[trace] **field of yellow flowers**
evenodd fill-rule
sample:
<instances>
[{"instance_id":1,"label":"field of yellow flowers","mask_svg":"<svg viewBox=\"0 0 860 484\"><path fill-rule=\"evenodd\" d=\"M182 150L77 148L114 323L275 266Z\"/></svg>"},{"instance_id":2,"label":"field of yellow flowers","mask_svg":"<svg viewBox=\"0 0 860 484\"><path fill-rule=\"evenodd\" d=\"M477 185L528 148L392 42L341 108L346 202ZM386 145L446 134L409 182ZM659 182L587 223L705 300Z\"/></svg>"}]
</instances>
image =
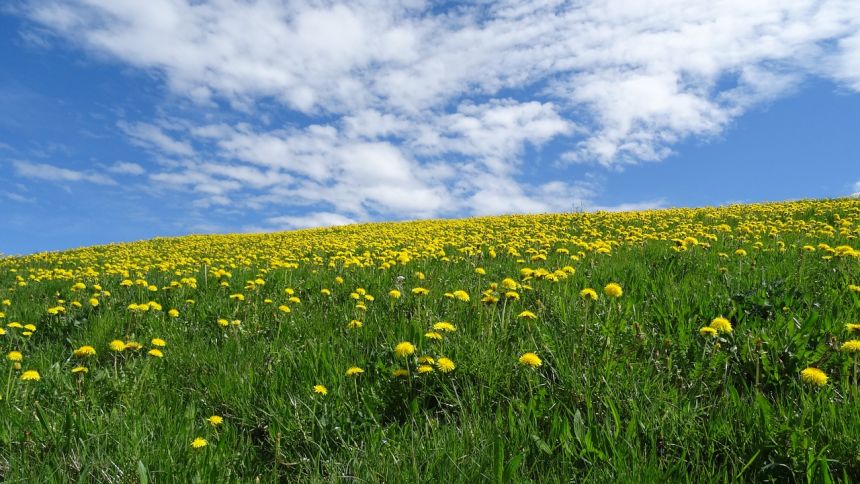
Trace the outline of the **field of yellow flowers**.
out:
<instances>
[{"instance_id":1,"label":"field of yellow flowers","mask_svg":"<svg viewBox=\"0 0 860 484\"><path fill-rule=\"evenodd\" d=\"M585 213L372 224L268 234L181 237L0 259L0 479L7 481L265 481L359 480L395 482L516 481L843 480L860 480L860 199L842 199L621 213Z\"/></svg>"}]
</instances>

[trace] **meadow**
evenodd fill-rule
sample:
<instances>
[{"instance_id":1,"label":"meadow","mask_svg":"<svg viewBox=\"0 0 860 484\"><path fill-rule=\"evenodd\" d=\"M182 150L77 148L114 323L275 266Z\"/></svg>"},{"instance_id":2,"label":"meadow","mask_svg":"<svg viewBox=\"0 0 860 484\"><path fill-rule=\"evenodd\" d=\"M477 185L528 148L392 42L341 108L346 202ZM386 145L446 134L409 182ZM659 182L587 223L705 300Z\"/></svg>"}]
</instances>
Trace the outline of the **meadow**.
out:
<instances>
[{"instance_id":1,"label":"meadow","mask_svg":"<svg viewBox=\"0 0 860 484\"><path fill-rule=\"evenodd\" d=\"M850 481L860 479L860 391L857 383L860 342L860 199L837 199L691 209L514 216L359 225L268 234L186 236L0 259L0 479L9 482L274 482L353 481L368 482L583 482Z\"/></svg>"}]
</instances>

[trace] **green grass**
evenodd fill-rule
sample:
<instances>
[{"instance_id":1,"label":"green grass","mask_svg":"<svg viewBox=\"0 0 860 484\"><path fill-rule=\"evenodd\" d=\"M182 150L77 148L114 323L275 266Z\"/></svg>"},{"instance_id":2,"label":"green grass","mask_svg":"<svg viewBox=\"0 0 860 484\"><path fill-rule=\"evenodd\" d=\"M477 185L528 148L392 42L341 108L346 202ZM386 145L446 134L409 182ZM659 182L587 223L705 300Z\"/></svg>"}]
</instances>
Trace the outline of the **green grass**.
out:
<instances>
[{"instance_id":1,"label":"green grass","mask_svg":"<svg viewBox=\"0 0 860 484\"><path fill-rule=\"evenodd\" d=\"M488 258L485 252L449 262L421 258L387 270L330 268L308 264L261 273L266 263L235 267L229 288L221 288L201 265L196 275L200 287L154 292L120 286L121 276L92 277L113 294L97 308L84 307L55 317L45 313L59 298L76 299L69 280L46 280L17 288L14 273L0 266L0 297L12 299L5 319L39 326L30 339L7 327L0 349L24 352L23 369L38 369L42 381L24 382L5 360L0 368L0 478L7 482L95 481L150 482L312 481L439 482L586 481L590 482L849 481L860 479L860 409L852 356L837 349L848 338L844 324L860 321L860 298L847 285L860 283L858 258L821 259L821 253L801 252L800 246L826 240L819 236L788 232L777 239L762 236L763 248L754 249L752 239L725 238L678 253L671 242L659 240L620 246L610 256L590 255L576 264L576 274L559 282L533 280L520 301L492 306L479 303L480 291L527 266L511 257ZM401 365L391 348L403 339L415 343L421 355L448 356L457 364L455 371L395 380L390 372ZM348 294L359 286L375 297L358 331L344 326L358 315ZM624 286L623 298L586 302L577 295L584 286L600 290L612 280ZM735 331L716 339L700 337L698 330L720 314L730 319ZM90 370L83 378L71 374L74 347L92 344L99 354L85 361ZM129 337L146 345L139 353L112 354L107 344L129 329ZM831 381L820 389L800 382L799 372L810 365L827 372ZM459 329L438 343L422 337L435 321L452 321ZM152 299L161 302L165 311L133 317L125 306ZM227 299L260 274L267 282L240 303ZM288 286L303 300L286 316L276 310ZM170 272L152 270L143 277L160 288L177 277ZM145 356L153 337L167 340L164 359ZM534 370L516 361L526 350L538 353L544 364ZM571 264L568 256L551 252L542 266L556 268ZM470 303L442 298L441 293L459 288L472 294ZM394 302L387 297L402 275L404 297ZM217 318L241 319L239 328L219 328ZM429 287L432 294L423 299L408 293L413 286ZM538 314L534 322L515 317L524 308ZM190 444L198 435L209 440L205 448L193 449ZM356 378L343 375L354 364L366 371ZM212 414L225 417L215 429L204 420ZM325 398L312 392L315 383L328 387ZM169 307L181 310L179 319L164 315ZM733 255L738 246L750 251L746 258ZM776 251L776 239L788 244L785 252ZM347 280L341 286L332 282L339 273ZM323 287L333 290L331 298L319 294ZM477 265L488 271L484 277L474 273Z\"/></svg>"}]
</instances>

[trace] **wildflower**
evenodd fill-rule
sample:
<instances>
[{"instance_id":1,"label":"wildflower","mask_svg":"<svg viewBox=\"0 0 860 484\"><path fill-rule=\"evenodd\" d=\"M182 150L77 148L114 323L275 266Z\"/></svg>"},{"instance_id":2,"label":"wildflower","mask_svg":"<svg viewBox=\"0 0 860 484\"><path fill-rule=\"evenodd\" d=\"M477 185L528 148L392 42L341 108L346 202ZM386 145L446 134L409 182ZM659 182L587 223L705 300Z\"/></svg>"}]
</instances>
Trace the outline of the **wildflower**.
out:
<instances>
[{"instance_id":1,"label":"wildflower","mask_svg":"<svg viewBox=\"0 0 860 484\"><path fill-rule=\"evenodd\" d=\"M313 391L316 393L324 396L328 394L328 391L326 387L318 384L313 387Z\"/></svg>"},{"instance_id":2,"label":"wildflower","mask_svg":"<svg viewBox=\"0 0 860 484\"><path fill-rule=\"evenodd\" d=\"M320 291L323 296L329 296L331 295L331 291L329 289L325 288L324 288Z\"/></svg>"},{"instance_id":3,"label":"wildflower","mask_svg":"<svg viewBox=\"0 0 860 484\"><path fill-rule=\"evenodd\" d=\"M529 366L533 368L538 367L542 365L542 360L535 353L531 352L527 352L520 356L519 361L521 364Z\"/></svg>"},{"instance_id":4,"label":"wildflower","mask_svg":"<svg viewBox=\"0 0 860 484\"><path fill-rule=\"evenodd\" d=\"M96 298L90 298L88 302L92 307L96 307L99 306L99 300Z\"/></svg>"},{"instance_id":5,"label":"wildflower","mask_svg":"<svg viewBox=\"0 0 860 484\"><path fill-rule=\"evenodd\" d=\"M422 374L432 372L434 371L433 367L429 365L419 365L417 369L417 373Z\"/></svg>"},{"instance_id":6,"label":"wildflower","mask_svg":"<svg viewBox=\"0 0 860 484\"><path fill-rule=\"evenodd\" d=\"M716 329L710 326L706 326L699 329L699 333L701 336L708 337L716 337L718 333Z\"/></svg>"},{"instance_id":7,"label":"wildflower","mask_svg":"<svg viewBox=\"0 0 860 484\"><path fill-rule=\"evenodd\" d=\"M510 290L514 290L518 288L519 284L511 278L505 278L501 283L504 288Z\"/></svg>"},{"instance_id":8,"label":"wildflower","mask_svg":"<svg viewBox=\"0 0 860 484\"><path fill-rule=\"evenodd\" d=\"M358 320L352 320L346 326L350 329L358 329L363 327L363 322L362 322Z\"/></svg>"},{"instance_id":9,"label":"wildflower","mask_svg":"<svg viewBox=\"0 0 860 484\"><path fill-rule=\"evenodd\" d=\"M433 325L433 329L438 331L451 332L455 332L457 329L452 323L443 321L444 322L438 322Z\"/></svg>"},{"instance_id":10,"label":"wildflower","mask_svg":"<svg viewBox=\"0 0 860 484\"><path fill-rule=\"evenodd\" d=\"M515 291L509 291L504 294L507 299L515 300L519 300L520 298L519 294Z\"/></svg>"},{"instance_id":11,"label":"wildflower","mask_svg":"<svg viewBox=\"0 0 860 484\"><path fill-rule=\"evenodd\" d=\"M228 297L231 299L239 301L243 301L245 300L245 296L244 295L240 293L235 293L237 294L232 294Z\"/></svg>"},{"instance_id":12,"label":"wildflower","mask_svg":"<svg viewBox=\"0 0 860 484\"><path fill-rule=\"evenodd\" d=\"M153 338L151 341L151 345L159 347L162 347L166 346L166 341L160 338Z\"/></svg>"},{"instance_id":13,"label":"wildflower","mask_svg":"<svg viewBox=\"0 0 860 484\"><path fill-rule=\"evenodd\" d=\"M355 376L365 372L362 368L353 366L346 370L346 376Z\"/></svg>"},{"instance_id":14,"label":"wildflower","mask_svg":"<svg viewBox=\"0 0 860 484\"><path fill-rule=\"evenodd\" d=\"M37 328L35 325L31 324L25 324L23 327L29 331L31 332L35 332Z\"/></svg>"},{"instance_id":15,"label":"wildflower","mask_svg":"<svg viewBox=\"0 0 860 484\"><path fill-rule=\"evenodd\" d=\"M179 312L177 309L170 309L167 314L171 317L174 318L178 317L180 313Z\"/></svg>"},{"instance_id":16,"label":"wildflower","mask_svg":"<svg viewBox=\"0 0 860 484\"><path fill-rule=\"evenodd\" d=\"M586 288L581 290L579 294L581 298L589 300L596 300L598 299L598 295L596 291L594 289L590 288Z\"/></svg>"},{"instance_id":17,"label":"wildflower","mask_svg":"<svg viewBox=\"0 0 860 484\"><path fill-rule=\"evenodd\" d=\"M207 440L201 437L197 437L192 441L191 446L196 449L198 449L207 446L208 444Z\"/></svg>"},{"instance_id":18,"label":"wildflower","mask_svg":"<svg viewBox=\"0 0 860 484\"><path fill-rule=\"evenodd\" d=\"M716 330L721 333L730 333L734 330L731 324L725 317L720 316L711 320L710 326Z\"/></svg>"},{"instance_id":19,"label":"wildflower","mask_svg":"<svg viewBox=\"0 0 860 484\"><path fill-rule=\"evenodd\" d=\"M848 289L853 292L860 294L860 286L851 284L851 285L848 286Z\"/></svg>"},{"instance_id":20,"label":"wildflower","mask_svg":"<svg viewBox=\"0 0 860 484\"><path fill-rule=\"evenodd\" d=\"M112 351L117 352L121 352L125 350L126 349L126 345L123 341L119 340L114 340L109 343L109 347Z\"/></svg>"},{"instance_id":21,"label":"wildflower","mask_svg":"<svg viewBox=\"0 0 860 484\"><path fill-rule=\"evenodd\" d=\"M474 272L479 275L485 275L486 273L485 269L481 268L482 267L477 267Z\"/></svg>"},{"instance_id":22,"label":"wildflower","mask_svg":"<svg viewBox=\"0 0 860 484\"><path fill-rule=\"evenodd\" d=\"M845 329L849 332L860 332L860 323L849 323L845 324Z\"/></svg>"},{"instance_id":23,"label":"wildflower","mask_svg":"<svg viewBox=\"0 0 860 484\"><path fill-rule=\"evenodd\" d=\"M163 356L164 356L162 351L158 349L150 349L147 353L148 355L159 358L163 358Z\"/></svg>"},{"instance_id":24,"label":"wildflower","mask_svg":"<svg viewBox=\"0 0 860 484\"><path fill-rule=\"evenodd\" d=\"M397 299L401 297L401 292L395 289L392 290L388 292L389 296L394 299Z\"/></svg>"},{"instance_id":25,"label":"wildflower","mask_svg":"<svg viewBox=\"0 0 860 484\"><path fill-rule=\"evenodd\" d=\"M97 355L94 346L84 345L75 350L73 354L76 357L84 357Z\"/></svg>"},{"instance_id":26,"label":"wildflower","mask_svg":"<svg viewBox=\"0 0 860 484\"><path fill-rule=\"evenodd\" d=\"M206 419L212 426L217 426L222 424L224 419L220 416L216 415L213 415Z\"/></svg>"},{"instance_id":27,"label":"wildflower","mask_svg":"<svg viewBox=\"0 0 860 484\"><path fill-rule=\"evenodd\" d=\"M816 368L810 367L801 371L801 377L804 382L815 385L820 387L826 385L828 380L828 376L824 372Z\"/></svg>"},{"instance_id":28,"label":"wildflower","mask_svg":"<svg viewBox=\"0 0 860 484\"><path fill-rule=\"evenodd\" d=\"M532 312L527 310L525 310L520 313L519 313L518 317L524 319L536 320L537 316Z\"/></svg>"},{"instance_id":29,"label":"wildflower","mask_svg":"<svg viewBox=\"0 0 860 484\"><path fill-rule=\"evenodd\" d=\"M392 376L396 378L397 377L403 377L408 376L408 371L405 369L401 368L397 369L392 372Z\"/></svg>"},{"instance_id":30,"label":"wildflower","mask_svg":"<svg viewBox=\"0 0 860 484\"><path fill-rule=\"evenodd\" d=\"M433 340L442 340L443 338L441 334L437 332L427 332L423 335L427 338Z\"/></svg>"},{"instance_id":31,"label":"wildflower","mask_svg":"<svg viewBox=\"0 0 860 484\"><path fill-rule=\"evenodd\" d=\"M27 370L22 373L19 380L26 381L40 381L41 377L38 371L32 370Z\"/></svg>"},{"instance_id":32,"label":"wildflower","mask_svg":"<svg viewBox=\"0 0 860 484\"><path fill-rule=\"evenodd\" d=\"M444 357L440 357L437 362L437 366L442 373L446 373L451 371L456 368L452 360L448 358Z\"/></svg>"},{"instance_id":33,"label":"wildflower","mask_svg":"<svg viewBox=\"0 0 860 484\"><path fill-rule=\"evenodd\" d=\"M284 313L290 313L291 311L291 310L288 306L284 305L281 305L278 307L279 311L280 311Z\"/></svg>"},{"instance_id":34,"label":"wildflower","mask_svg":"<svg viewBox=\"0 0 860 484\"><path fill-rule=\"evenodd\" d=\"M77 366L73 368L72 368L71 372L75 374L84 373L88 373L88 368L83 366Z\"/></svg>"},{"instance_id":35,"label":"wildflower","mask_svg":"<svg viewBox=\"0 0 860 484\"><path fill-rule=\"evenodd\" d=\"M743 249L737 249L735 252L735 254L742 257L747 255L747 251L746 251Z\"/></svg>"},{"instance_id":36,"label":"wildflower","mask_svg":"<svg viewBox=\"0 0 860 484\"><path fill-rule=\"evenodd\" d=\"M10 361L14 362L18 362L22 361L23 357L22 353L18 351L10 351L7 355L7 359Z\"/></svg>"},{"instance_id":37,"label":"wildflower","mask_svg":"<svg viewBox=\"0 0 860 484\"><path fill-rule=\"evenodd\" d=\"M848 352L860 352L860 340L849 340L842 344L839 351Z\"/></svg>"},{"instance_id":38,"label":"wildflower","mask_svg":"<svg viewBox=\"0 0 860 484\"><path fill-rule=\"evenodd\" d=\"M416 287L411 290L412 294L417 295L426 295L429 293L429 289L421 287Z\"/></svg>"},{"instance_id":39,"label":"wildflower","mask_svg":"<svg viewBox=\"0 0 860 484\"><path fill-rule=\"evenodd\" d=\"M457 290L452 293L455 298L461 301L465 302L469 302L470 298L469 294L465 291L461 290Z\"/></svg>"},{"instance_id":40,"label":"wildflower","mask_svg":"<svg viewBox=\"0 0 860 484\"><path fill-rule=\"evenodd\" d=\"M404 341L397 344L394 350L397 355L401 357L405 357L411 355L415 352L415 348L413 344L409 342Z\"/></svg>"},{"instance_id":41,"label":"wildflower","mask_svg":"<svg viewBox=\"0 0 860 484\"><path fill-rule=\"evenodd\" d=\"M617 298L623 296L623 291L620 285L616 283L610 283L605 286L604 290L604 294L610 297Z\"/></svg>"},{"instance_id":42,"label":"wildflower","mask_svg":"<svg viewBox=\"0 0 860 484\"><path fill-rule=\"evenodd\" d=\"M335 278L335 282L338 284L342 284L344 283L344 279L342 277L338 276Z\"/></svg>"}]
</instances>

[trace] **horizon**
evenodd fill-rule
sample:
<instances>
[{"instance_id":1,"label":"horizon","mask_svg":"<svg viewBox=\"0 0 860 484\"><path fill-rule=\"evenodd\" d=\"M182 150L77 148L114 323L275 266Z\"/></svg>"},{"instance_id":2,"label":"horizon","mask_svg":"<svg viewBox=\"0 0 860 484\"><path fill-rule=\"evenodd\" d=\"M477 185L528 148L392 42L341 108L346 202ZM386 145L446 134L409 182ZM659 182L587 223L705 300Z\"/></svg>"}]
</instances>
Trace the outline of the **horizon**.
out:
<instances>
[{"instance_id":1,"label":"horizon","mask_svg":"<svg viewBox=\"0 0 860 484\"><path fill-rule=\"evenodd\" d=\"M40 254L59 253L85 249L116 245L143 243L161 239L173 239L187 237L210 237L254 235L260 236L291 232L333 229L367 225L386 224L402 224L441 221L451 221L520 216L535 216L608 213L645 212L654 211L691 210L728 208L734 206L757 205L764 205L799 202L821 202L854 199L860 199L860 195L853 194L845 197L823 198L809 198L778 200L768 200L753 202L729 202L717 205L673 206L632 210L604 210L598 209L563 212L513 213L459 217L443 217L416 219L366 221L347 224L296 228L292 229L257 232L192 233L177 235L163 236L157 235L142 239L114 241L90 245L18 254L0 252L0 259L7 258L21 258Z\"/></svg>"}]
</instances>

